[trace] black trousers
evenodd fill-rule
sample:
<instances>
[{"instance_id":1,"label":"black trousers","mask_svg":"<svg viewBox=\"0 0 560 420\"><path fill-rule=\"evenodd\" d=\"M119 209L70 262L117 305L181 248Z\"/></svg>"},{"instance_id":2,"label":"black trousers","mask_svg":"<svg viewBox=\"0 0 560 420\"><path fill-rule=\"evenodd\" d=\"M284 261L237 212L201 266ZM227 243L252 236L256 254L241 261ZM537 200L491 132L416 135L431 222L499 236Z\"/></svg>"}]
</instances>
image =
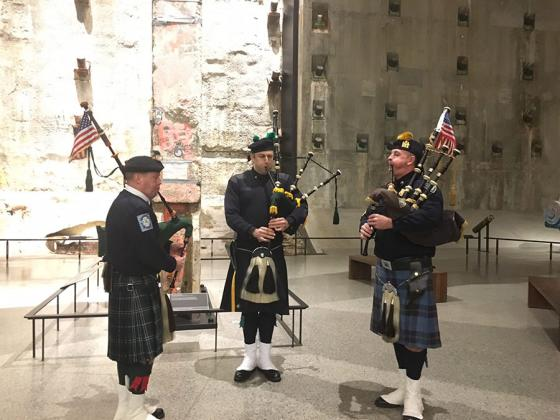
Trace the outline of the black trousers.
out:
<instances>
[{"instance_id":1,"label":"black trousers","mask_svg":"<svg viewBox=\"0 0 560 420\"><path fill-rule=\"evenodd\" d=\"M259 331L260 343L271 343L274 327L276 323L276 314L267 312L242 312L243 320L243 326L244 340L245 344L251 344L255 343L257 330Z\"/></svg>"}]
</instances>

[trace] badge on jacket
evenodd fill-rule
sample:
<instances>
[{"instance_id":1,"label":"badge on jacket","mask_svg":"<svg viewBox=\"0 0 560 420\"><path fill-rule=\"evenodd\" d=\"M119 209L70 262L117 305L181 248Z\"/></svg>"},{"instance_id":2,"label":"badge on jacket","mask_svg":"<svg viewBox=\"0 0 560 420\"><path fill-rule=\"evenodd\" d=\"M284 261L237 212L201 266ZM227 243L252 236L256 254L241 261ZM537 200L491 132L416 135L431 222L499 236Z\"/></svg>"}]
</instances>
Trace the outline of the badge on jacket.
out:
<instances>
[{"instance_id":1,"label":"badge on jacket","mask_svg":"<svg viewBox=\"0 0 560 420\"><path fill-rule=\"evenodd\" d=\"M148 213L144 213L137 216L137 219L142 233L143 232L153 229L153 226L152 221L149 214Z\"/></svg>"}]
</instances>

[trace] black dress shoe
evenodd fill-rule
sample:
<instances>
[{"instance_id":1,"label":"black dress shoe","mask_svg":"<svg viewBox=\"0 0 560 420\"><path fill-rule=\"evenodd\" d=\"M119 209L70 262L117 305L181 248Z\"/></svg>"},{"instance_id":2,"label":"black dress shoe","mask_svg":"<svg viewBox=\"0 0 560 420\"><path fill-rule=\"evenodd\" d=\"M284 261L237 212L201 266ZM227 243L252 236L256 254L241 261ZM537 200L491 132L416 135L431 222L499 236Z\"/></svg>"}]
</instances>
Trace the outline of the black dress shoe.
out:
<instances>
[{"instance_id":1,"label":"black dress shoe","mask_svg":"<svg viewBox=\"0 0 560 420\"><path fill-rule=\"evenodd\" d=\"M402 420L420 420L419 418L411 416L410 416L407 415L402 417Z\"/></svg>"},{"instance_id":2,"label":"black dress shoe","mask_svg":"<svg viewBox=\"0 0 560 420\"><path fill-rule=\"evenodd\" d=\"M380 408L399 408L403 407L402 405L394 404L390 403L386 401L380 396L375 400L374 405Z\"/></svg>"},{"instance_id":3,"label":"black dress shoe","mask_svg":"<svg viewBox=\"0 0 560 420\"><path fill-rule=\"evenodd\" d=\"M152 413L150 414L154 417L158 419L162 419L165 418L165 413L163 409L161 408L156 408L156 410Z\"/></svg>"},{"instance_id":4,"label":"black dress shoe","mask_svg":"<svg viewBox=\"0 0 560 420\"><path fill-rule=\"evenodd\" d=\"M280 382L281 380L281 375L279 371L274 369L266 370L260 369L259 367L259 369L263 374L268 381L275 382Z\"/></svg>"},{"instance_id":5,"label":"black dress shoe","mask_svg":"<svg viewBox=\"0 0 560 420\"><path fill-rule=\"evenodd\" d=\"M251 377L254 372L254 370L249 371L245 370L237 370L235 371L234 380L236 382L243 382L247 381Z\"/></svg>"}]
</instances>

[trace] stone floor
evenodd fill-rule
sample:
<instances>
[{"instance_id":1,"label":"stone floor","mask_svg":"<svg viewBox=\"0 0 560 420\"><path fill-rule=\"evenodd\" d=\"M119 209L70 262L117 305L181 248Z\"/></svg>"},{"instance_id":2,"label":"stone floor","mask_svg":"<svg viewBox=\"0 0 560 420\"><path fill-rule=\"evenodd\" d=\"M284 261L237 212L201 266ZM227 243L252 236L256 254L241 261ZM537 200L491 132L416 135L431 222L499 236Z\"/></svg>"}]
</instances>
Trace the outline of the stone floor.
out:
<instances>
[{"instance_id":1,"label":"stone floor","mask_svg":"<svg viewBox=\"0 0 560 420\"><path fill-rule=\"evenodd\" d=\"M218 333L218 351L214 353L214 331L208 330L178 332L156 363L148 394L151 401L165 408L168 419L399 419L400 412L375 408L373 401L380 392L397 386L398 377L391 347L368 331L372 291L369 283L347 279L348 254L354 251L340 249L321 256L289 257L290 288L311 306L304 313L303 346L291 348L289 336L280 328L275 331L273 360L284 373L281 383L268 383L258 373L247 383L239 385L232 381L234 369L242 359L242 333L238 326L239 315L222 313ZM429 368L424 370L425 419L539 419L560 418L560 354L555 345L558 335L558 316L550 310L527 309L527 276L533 274L560 273L560 256L555 254L549 263L547 247L514 247L501 250L500 255L471 253L467 260L463 248L441 247L435 260L438 270L447 271L449 279L448 301L438 305L443 348L429 352ZM116 407L116 367L106 356L107 318L61 321L59 332L53 320L46 323L45 362L40 361L40 340L37 347L37 358L33 359L31 350L31 322L22 318L25 314L75 275L78 270L77 260L68 258L14 259L0 273L0 394L4 403L2 419L111 419ZM227 267L225 261L204 261L202 277L214 303L218 305ZM78 289L78 311L106 311L106 294L94 287L88 299L83 289ZM67 290L60 306L72 310L72 292ZM83 270L92 260L85 259L80 266ZM36 333L40 339L40 322Z\"/></svg>"}]
</instances>

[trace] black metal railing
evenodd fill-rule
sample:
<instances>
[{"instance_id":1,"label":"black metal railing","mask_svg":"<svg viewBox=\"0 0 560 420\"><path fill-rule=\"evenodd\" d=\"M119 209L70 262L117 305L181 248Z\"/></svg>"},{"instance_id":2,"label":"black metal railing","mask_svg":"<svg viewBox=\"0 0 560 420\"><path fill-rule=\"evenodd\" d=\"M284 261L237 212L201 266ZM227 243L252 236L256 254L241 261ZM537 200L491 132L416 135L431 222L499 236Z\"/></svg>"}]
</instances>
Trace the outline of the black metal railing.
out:
<instances>
[{"instance_id":1,"label":"black metal railing","mask_svg":"<svg viewBox=\"0 0 560 420\"><path fill-rule=\"evenodd\" d=\"M473 233L477 234L477 248L478 252L481 252L482 230L485 229L486 237L485 235L486 241L486 249L484 252L489 253L489 240L490 232L489 227L491 223L494 219L494 215L490 214L483 219L476 225L472 229ZM475 238L475 236L469 234L463 236L466 241L466 256L469 252L469 240Z\"/></svg>"},{"instance_id":2,"label":"black metal railing","mask_svg":"<svg viewBox=\"0 0 560 420\"><path fill-rule=\"evenodd\" d=\"M292 290L288 289L288 294L296 303L289 303L289 311L291 311L292 324L290 328L285 322L282 315L277 315L277 321L290 337L292 341L291 342L291 347L303 345L302 340L302 330L303 324L302 315L303 311L309 307L307 303L303 301L300 297L295 294ZM295 323L295 311L299 311L299 330L298 335L296 338Z\"/></svg>"},{"instance_id":3,"label":"black metal railing","mask_svg":"<svg viewBox=\"0 0 560 420\"><path fill-rule=\"evenodd\" d=\"M214 241L232 241L234 238L230 236L227 237L202 237L201 236L200 241L210 241L210 257L201 257L201 260L229 260L229 256L225 255L221 255L215 256L214 253Z\"/></svg>"},{"instance_id":4,"label":"black metal railing","mask_svg":"<svg viewBox=\"0 0 560 420\"><path fill-rule=\"evenodd\" d=\"M18 242L57 241L78 241L78 261L81 261L82 247L82 242L97 242L98 238L89 237L85 236L56 236L58 237L32 238L0 238L0 241L5 241L5 250L6 262L10 261L9 260L10 254L10 242Z\"/></svg>"},{"instance_id":5,"label":"black metal railing","mask_svg":"<svg viewBox=\"0 0 560 420\"><path fill-rule=\"evenodd\" d=\"M478 236L470 235L464 235L466 242L466 246L465 250L467 256L469 253L469 240L473 239L477 239L477 248L478 252L482 252L489 253L490 249L490 240L495 241L495 255L499 256L499 245L500 241L536 243L549 244L549 260L552 261L553 245L556 244L560 244L560 241L542 240L518 238L513 238L490 236L490 231L489 227L494 218L494 216L490 214L479 222L472 230ZM481 244L483 238L485 241L485 248L483 251ZM485 229L485 236L482 236L482 230Z\"/></svg>"},{"instance_id":6,"label":"black metal railing","mask_svg":"<svg viewBox=\"0 0 560 420\"><path fill-rule=\"evenodd\" d=\"M560 241L535 240L533 239L511 238L497 237L487 237L487 240L496 240L495 253L497 257L499 254L499 241L510 241L517 242L540 243L544 243L549 244L549 259L551 262L552 258L553 244L560 244Z\"/></svg>"},{"instance_id":7,"label":"black metal railing","mask_svg":"<svg viewBox=\"0 0 560 420\"><path fill-rule=\"evenodd\" d=\"M311 240L360 240L360 250L362 246L362 239L358 236L350 236L346 237L336 236L328 236L324 237L314 236L298 236L297 233L294 236L294 255L301 255L298 251L298 240L303 240L303 254L304 256L308 255L308 242ZM229 256L225 255L215 255L214 248L214 241L230 241L234 239L233 237L201 237L200 240L203 241L210 241L210 257L201 257L201 260L229 260Z\"/></svg>"},{"instance_id":8,"label":"black metal railing","mask_svg":"<svg viewBox=\"0 0 560 420\"><path fill-rule=\"evenodd\" d=\"M59 323L60 319L69 319L101 317L108 316L107 312L99 313L81 313L77 312L77 283L86 282L86 289L87 297L89 297L90 287L90 279L96 272L97 282L99 288L100 276L99 272L100 260L91 266L77 274L72 281L62 286L42 302L36 306L23 317L32 320L32 348L33 358L36 358L36 321L41 320L42 325L41 340L42 346L41 355L41 360L44 361L45 333L45 320L50 319L56 319L56 330L59 331ZM60 295L69 288L73 288L73 313L60 313ZM56 299L56 314L39 314L40 311Z\"/></svg>"}]
</instances>

